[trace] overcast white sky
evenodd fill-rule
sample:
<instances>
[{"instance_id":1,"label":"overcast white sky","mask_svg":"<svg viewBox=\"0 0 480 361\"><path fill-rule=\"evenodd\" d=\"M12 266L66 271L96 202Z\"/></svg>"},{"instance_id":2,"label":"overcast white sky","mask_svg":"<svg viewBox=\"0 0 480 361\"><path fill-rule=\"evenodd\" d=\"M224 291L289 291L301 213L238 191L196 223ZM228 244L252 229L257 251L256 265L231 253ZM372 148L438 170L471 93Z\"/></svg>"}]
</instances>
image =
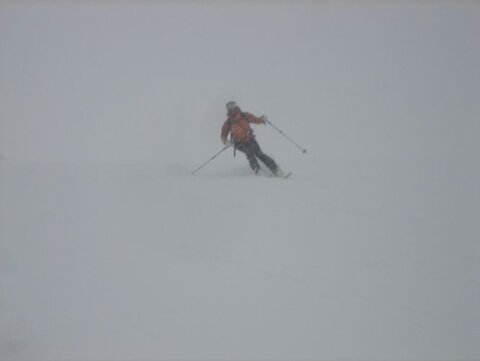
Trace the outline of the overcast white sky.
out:
<instances>
[{"instance_id":1,"label":"overcast white sky","mask_svg":"<svg viewBox=\"0 0 480 361\"><path fill-rule=\"evenodd\" d=\"M179 157L188 157L191 147L218 142L218 129L224 117L224 103L233 98L251 112L267 115L309 137L323 154L357 155L359 148L367 154L382 152L386 154L472 152L477 139L480 96L480 47L479 42L480 4L476 2L446 1L402 2L398 1L346 2L308 1L250 2L208 1L161 2L151 1L25 2L1 1L0 7L0 152L3 158L13 161L44 161L145 162L158 161L175 146Z\"/></svg>"}]
</instances>

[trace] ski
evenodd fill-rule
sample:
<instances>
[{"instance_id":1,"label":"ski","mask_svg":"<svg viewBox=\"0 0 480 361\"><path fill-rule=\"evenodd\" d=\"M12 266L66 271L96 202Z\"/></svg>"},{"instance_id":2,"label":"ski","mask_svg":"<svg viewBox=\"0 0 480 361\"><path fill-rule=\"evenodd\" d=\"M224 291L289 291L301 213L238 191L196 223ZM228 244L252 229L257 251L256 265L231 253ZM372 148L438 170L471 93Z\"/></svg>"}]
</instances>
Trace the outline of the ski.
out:
<instances>
[{"instance_id":1,"label":"ski","mask_svg":"<svg viewBox=\"0 0 480 361\"><path fill-rule=\"evenodd\" d=\"M287 173L280 172L279 174L275 174L271 172L267 173L263 173L264 176L271 178L278 178L287 179L293 174L291 171Z\"/></svg>"},{"instance_id":2,"label":"ski","mask_svg":"<svg viewBox=\"0 0 480 361\"><path fill-rule=\"evenodd\" d=\"M272 173L272 176L279 178L283 178L285 179L289 178L292 174L292 172L290 171L286 173L282 170L283 169L278 168L276 174Z\"/></svg>"},{"instance_id":3,"label":"ski","mask_svg":"<svg viewBox=\"0 0 480 361\"><path fill-rule=\"evenodd\" d=\"M270 178L280 178L287 179L293 174L292 171L286 172L288 173L283 172L283 170L278 167L276 173L272 172L269 168L259 167L258 171L256 173L257 175Z\"/></svg>"}]
</instances>

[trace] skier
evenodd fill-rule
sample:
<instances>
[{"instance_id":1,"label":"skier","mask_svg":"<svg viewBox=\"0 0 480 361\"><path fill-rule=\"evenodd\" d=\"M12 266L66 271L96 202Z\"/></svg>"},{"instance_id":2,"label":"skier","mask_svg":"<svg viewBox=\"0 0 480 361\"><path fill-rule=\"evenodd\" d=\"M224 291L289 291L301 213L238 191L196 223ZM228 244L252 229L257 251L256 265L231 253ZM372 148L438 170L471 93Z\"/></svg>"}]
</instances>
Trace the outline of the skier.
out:
<instances>
[{"instance_id":1,"label":"skier","mask_svg":"<svg viewBox=\"0 0 480 361\"><path fill-rule=\"evenodd\" d=\"M227 118L222 127L221 134L221 140L226 146L233 145L235 150L237 149L245 153L251 168L257 174L260 168L257 158L263 162L275 176L281 175L281 171L274 160L262 152L259 145L256 140L249 123L260 124L266 124L266 116L257 117L249 112L243 112L234 101L231 101L226 104L228 118ZM229 133L231 135L229 140L228 137Z\"/></svg>"}]
</instances>

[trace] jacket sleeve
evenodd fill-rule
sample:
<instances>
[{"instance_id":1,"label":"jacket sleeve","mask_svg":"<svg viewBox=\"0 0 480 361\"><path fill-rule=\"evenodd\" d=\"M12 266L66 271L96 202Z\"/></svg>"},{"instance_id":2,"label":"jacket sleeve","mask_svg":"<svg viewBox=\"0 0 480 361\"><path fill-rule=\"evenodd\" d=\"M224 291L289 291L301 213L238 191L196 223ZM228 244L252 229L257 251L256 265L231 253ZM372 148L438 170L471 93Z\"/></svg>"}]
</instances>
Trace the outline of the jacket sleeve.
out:
<instances>
[{"instance_id":1,"label":"jacket sleeve","mask_svg":"<svg viewBox=\"0 0 480 361\"><path fill-rule=\"evenodd\" d=\"M230 121L228 120L226 120L223 125L221 131L221 139L224 144L226 143L228 134L229 134L231 127Z\"/></svg>"},{"instance_id":2,"label":"jacket sleeve","mask_svg":"<svg viewBox=\"0 0 480 361\"><path fill-rule=\"evenodd\" d=\"M258 117L250 113L246 113L248 112L244 113L246 118L249 123L262 124L264 123L263 119L260 117Z\"/></svg>"}]
</instances>

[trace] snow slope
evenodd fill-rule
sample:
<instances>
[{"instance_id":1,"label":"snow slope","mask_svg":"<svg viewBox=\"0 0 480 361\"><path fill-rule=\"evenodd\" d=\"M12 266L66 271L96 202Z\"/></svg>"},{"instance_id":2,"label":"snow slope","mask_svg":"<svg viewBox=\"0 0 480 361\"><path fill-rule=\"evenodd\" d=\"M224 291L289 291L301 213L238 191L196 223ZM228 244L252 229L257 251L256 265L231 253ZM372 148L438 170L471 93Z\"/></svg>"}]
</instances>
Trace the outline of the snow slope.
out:
<instances>
[{"instance_id":1,"label":"snow slope","mask_svg":"<svg viewBox=\"0 0 480 361\"><path fill-rule=\"evenodd\" d=\"M480 5L471 2L415 3L219 2L90 2L83 4L64 2L1 2L0 11L0 360L472 360L480 358L480 262L479 130L480 46L473 40L479 31ZM267 114L270 120L310 151L304 155L271 127L254 126L260 145L285 169L295 172L289 180L253 176L243 155L225 152L192 177L190 172L222 148L218 138L226 101L233 99L255 115Z\"/></svg>"}]
</instances>

